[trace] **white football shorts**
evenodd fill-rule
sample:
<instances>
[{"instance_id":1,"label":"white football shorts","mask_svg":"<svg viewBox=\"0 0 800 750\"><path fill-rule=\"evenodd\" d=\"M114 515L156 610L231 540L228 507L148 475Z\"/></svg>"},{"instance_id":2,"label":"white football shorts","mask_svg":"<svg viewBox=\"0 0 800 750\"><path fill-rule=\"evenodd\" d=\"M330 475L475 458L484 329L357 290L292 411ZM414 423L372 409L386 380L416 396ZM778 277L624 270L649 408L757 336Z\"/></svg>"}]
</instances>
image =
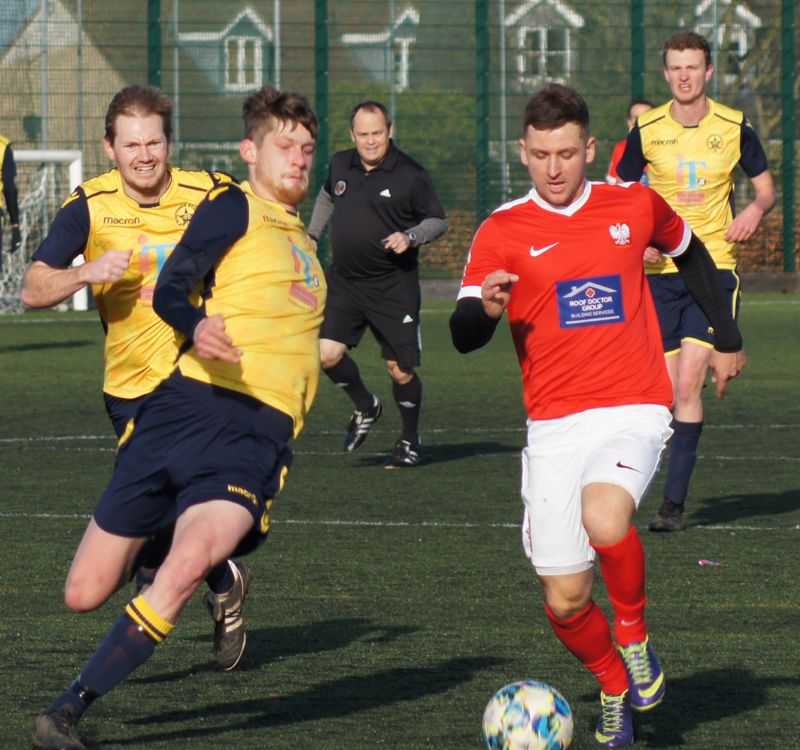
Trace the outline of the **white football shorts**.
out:
<instances>
[{"instance_id":1,"label":"white football shorts","mask_svg":"<svg viewBox=\"0 0 800 750\"><path fill-rule=\"evenodd\" d=\"M522 497L524 505L522 535L525 552L539 575L560 575L584 571L592 567L596 555L582 522L581 496L584 486L593 483L610 483L621 487L632 496L637 509L657 470L664 447L672 432L670 427L671 413L666 407L658 405L626 405L584 411L558 419L528 422L528 444L522 453Z\"/></svg>"}]
</instances>

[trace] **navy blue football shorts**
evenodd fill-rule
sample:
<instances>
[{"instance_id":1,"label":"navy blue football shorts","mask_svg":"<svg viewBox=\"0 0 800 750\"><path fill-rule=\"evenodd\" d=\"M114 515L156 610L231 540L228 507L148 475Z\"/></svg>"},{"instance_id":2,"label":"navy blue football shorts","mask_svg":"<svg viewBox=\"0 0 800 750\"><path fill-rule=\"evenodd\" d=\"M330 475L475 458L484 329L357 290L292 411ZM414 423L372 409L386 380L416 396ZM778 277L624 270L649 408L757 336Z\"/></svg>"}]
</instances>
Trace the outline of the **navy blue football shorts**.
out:
<instances>
[{"instance_id":1,"label":"navy blue football shorts","mask_svg":"<svg viewBox=\"0 0 800 750\"><path fill-rule=\"evenodd\" d=\"M137 412L133 426L120 443L114 474L94 512L95 521L107 532L128 537L148 537L172 523L190 506L212 500L226 500L245 507L253 517L253 526L233 555L247 554L263 542L269 529L269 509L284 480L293 457L288 444L294 425L289 416L245 395L187 378L176 372L155 389L144 401Z\"/></svg>"},{"instance_id":2,"label":"navy blue football shorts","mask_svg":"<svg viewBox=\"0 0 800 750\"><path fill-rule=\"evenodd\" d=\"M135 419L136 415L141 404L146 396L142 396L132 399L127 399L113 396L104 392L104 402L107 414L111 420L114 431L118 439L122 437L129 422Z\"/></svg>"},{"instance_id":3,"label":"navy blue football shorts","mask_svg":"<svg viewBox=\"0 0 800 750\"><path fill-rule=\"evenodd\" d=\"M346 344L350 348L356 348L368 326L380 345L382 358L397 361L401 368L409 369L419 366L421 361L421 332L419 319L421 303L418 273L399 271L375 278L353 279L344 277L333 269L327 271L328 292L320 337Z\"/></svg>"},{"instance_id":4,"label":"navy blue football shorts","mask_svg":"<svg viewBox=\"0 0 800 750\"><path fill-rule=\"evenodd\" d=\"M682 341L690 341L713 348L715 339L713 329L705 315L688 290L678 273L648 275L647 277L660 324L663 348L667 355L679 352ZM733 317L737 320L740 304L740 280L735 270L718 270L720 281Z\"/></svg>"}]
</instances>

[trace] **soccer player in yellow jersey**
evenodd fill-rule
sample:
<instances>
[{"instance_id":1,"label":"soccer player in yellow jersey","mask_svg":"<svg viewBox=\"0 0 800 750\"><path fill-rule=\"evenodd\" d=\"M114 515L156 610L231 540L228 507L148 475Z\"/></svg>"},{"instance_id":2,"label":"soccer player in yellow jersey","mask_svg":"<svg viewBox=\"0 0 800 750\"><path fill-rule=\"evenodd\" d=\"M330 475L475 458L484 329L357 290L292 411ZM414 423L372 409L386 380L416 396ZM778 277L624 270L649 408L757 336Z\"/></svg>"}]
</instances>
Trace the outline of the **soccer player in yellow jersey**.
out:
<instances>
[{"instance_id":1,"label":"soccer player in yellow jersey","mask_svg":"<svg viewBox=\"0 0 800 750\"><path fill-rule=\"evenodd\" d=\"M269 507L284 479L292 458L289 440L300 432L319 380L319 333L326 292L324 275L296 209L307 193L318 125L306 97L267 86L247 97L243 109L245 133L240 152L248 168L248 183L216 187L198 208L189 227L162 270L154 295L155 310L188 339L175 370L142 404L131 432L122 440L115 471L74 558L66 588L69 605L80 603L82 585L98 568L121 574L130 564L145 538L169 519L176 518L173 544L150 587L127 605L74 683L35 720L34 745L45 750L81 750L86 747L77 730L77 721L90 703L119 683L151 656L156 646L170 633L182 609L211 569L231 555L248 553L260 545L269 527ZM193 304L193 290L201 290L202 305Z\"/></svg>"},{"instance_id":2,"label":"soccer player in yellow jersey","mask_svg":"<svg viewBox=\"0 0 800 750\"><path fill-rule=\"evenodd\" d=\"M30 308L49 307L62 301L90 283L105 332L104 402L116 434L121 437L129 421L133 419L142 401L174 368L182 338L153 312L152 299L158 274L185 229L195 209L210 189L231 179L227 175L203 171L185 171L169 165L172 107L169 99L158 89L133 85L122 89L112 98L106 114L104 148L116 167L81 184L68 198L56 216L47 237L33 255L33 261L24 278L23 301ZM243 563L222 563L207 578L211 590L205 601L215 621L214 652L218 665L227 670L237 666L247 641L240 608L250 586L251 572ZM140 586L146 583L165 554L172 536L169 525L146 546L135 566ZM122 582L98 575L93 592L85 582L79 609L97 608ZM71 268L72 260L82 255L86 263Z\"/></svg>"},{"instance_id":3,"label":"soccer player in yellow jersey","mask_svg":"<svg viewBox=\"0 0 800 750\"><path fill-rule=\"evenodd\" d=\"M2 269L2 221L7 214L10 230L10 243L7 253L15 253L21 245L21 236L18 197L18 191L16 183L16 164L9 139L0 134L0 269Z\"/></svg>"},{"instance_id":4,"label":"soccer player in yellow jersey","mask_svg":"<svg viewBox=\"0 0 800 750\"><path fill-rule=\"evenodd\" d=\"M715 262L732 311L738 314L740 292L736 266L736 243L750 239L763 216L773 208L776 197L766 155L754 129L742 112L725 106L707 97L704 89L714 72L708 40L694 32L682 31L667 39L663 49L664 76L671 90L672 100L639 116L628 137L625 151L617 170L622 180L635 181L647 170L650 186L663 196L706 245ZM645 255L648 279L657 309L668 370L674 387L673 431L662 504L649 527L650 531L673 532L685 528L684 507L703 426L703 405L701 395L715 341L713 328L687 291L672 261L649 248ZM739 164L752 183L755 199L737 213L734 209L734 169Z\"/></svg>"}]
</instances>

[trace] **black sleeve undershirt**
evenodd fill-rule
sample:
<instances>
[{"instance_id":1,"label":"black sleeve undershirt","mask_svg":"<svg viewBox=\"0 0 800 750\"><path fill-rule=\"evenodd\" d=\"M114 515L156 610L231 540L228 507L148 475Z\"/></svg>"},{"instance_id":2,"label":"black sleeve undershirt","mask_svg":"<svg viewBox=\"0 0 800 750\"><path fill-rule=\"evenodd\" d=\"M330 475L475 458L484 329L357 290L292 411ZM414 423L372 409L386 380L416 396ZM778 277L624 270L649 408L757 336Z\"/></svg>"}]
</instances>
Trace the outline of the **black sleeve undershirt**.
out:
<instances>
[{"instance_id":1,"label":"black sleeve undershirt","mask_svg":"<svg viewBox=\"0 0 800 750\"><path fill-rule=\"evenodd\" d=\"M725 353L732 353L742 350L742 338L725 297L719 278L719 272L703 242L693 234L685 252L673 259L684 283L708 319L714 329L716 350Z\"/></svg>"},{"instance_id":2,"label":"black sleeve undershirt","mask_svg":"<svg viewBox=\"0 0 800 750\"><path fill-rule=\"evenodd\" d=\"M450 319L450 326L452 342L457 350L462 353L467 353L482 347L490 341L501 318L494 319L486 314L481 299L470 297L459 300Z\"/></svg>"},{"instance_id":3,"label":"black sleeve undershirt","mask_svg":"<svg viewBox=\"0 0 800 750\"><path fill-rule=\"evenodd\" d=\"M156 313L171 326L191 339L196 326L205 316L204 306L197 308L190 302L190 295L202 280L207 282L211 271L225 255L231 246L245 234L249 219L249 208L247 198L237 186L225 185L212 191L198 207L185 233L171 254L158 277L153 302Z\"/></svg>"}]
</instances>

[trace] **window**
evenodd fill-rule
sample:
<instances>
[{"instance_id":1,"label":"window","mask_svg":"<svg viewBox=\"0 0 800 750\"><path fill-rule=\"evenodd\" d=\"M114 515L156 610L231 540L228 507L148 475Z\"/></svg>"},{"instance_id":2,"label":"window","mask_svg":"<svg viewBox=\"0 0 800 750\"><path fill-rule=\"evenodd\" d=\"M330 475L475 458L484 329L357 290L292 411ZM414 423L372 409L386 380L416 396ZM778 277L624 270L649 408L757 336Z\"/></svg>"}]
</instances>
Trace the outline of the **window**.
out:
<instances>
[{"instance_id":1,"label":"window","mask_svg":"<svg viewBox=\"0 0 800 750\"><path fill-rule=\"evenodd\" d=\"M570 33L568 29L539 26L523 26L518 29L517 38L518 55L517 66L521 84L525 85L536 84L546 79L553 82L566 83L570 70Z\"/></svg>"},{"instance_id":2,"label":"window","mask_svg":"<svg viewBox=\"0 0 800 750\"><path fill-rule=\"evenodd\" d=\"M262 84L263 53L261 40L257 37L239 36L230 36L225 41L225 88L230 91L244 91L259 88Z\"/></svg>"}]
</instances>

